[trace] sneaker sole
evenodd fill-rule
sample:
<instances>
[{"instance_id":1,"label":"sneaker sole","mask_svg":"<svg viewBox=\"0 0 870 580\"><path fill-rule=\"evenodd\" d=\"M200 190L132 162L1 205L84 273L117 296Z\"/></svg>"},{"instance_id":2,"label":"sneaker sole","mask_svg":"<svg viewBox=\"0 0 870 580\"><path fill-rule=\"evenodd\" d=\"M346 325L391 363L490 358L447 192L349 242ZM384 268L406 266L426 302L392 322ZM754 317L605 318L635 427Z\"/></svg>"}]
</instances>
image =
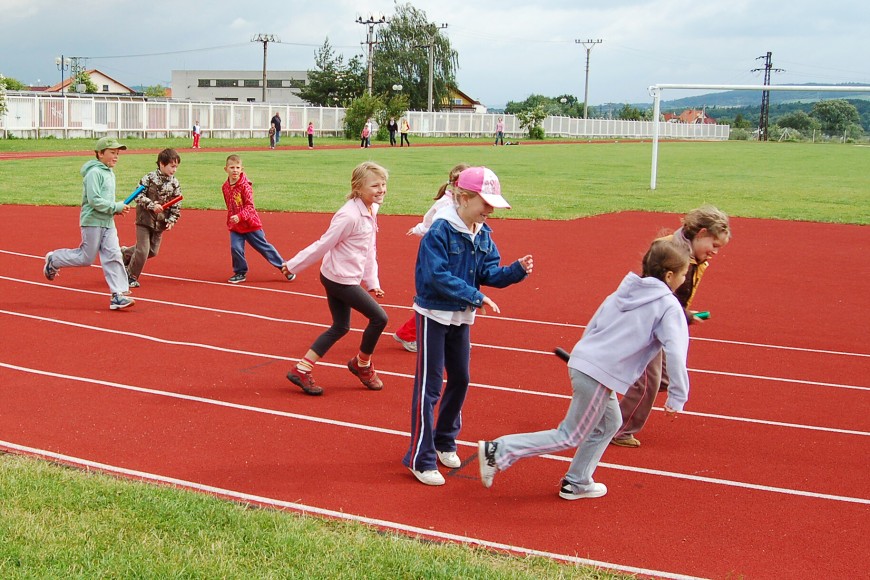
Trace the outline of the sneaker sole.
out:
<instances>
[{"instance_id":1,"label":"sneaker sole","mask_svg":"<svg viewBox=\"0 0 870 580\"><path fill-rule=\"evenodd\" d=\"M627 439L611 439L610 444L621 447L626 448L639 448L641 445L640 441L633 439L625 440Z\"/></svg>"},{"instance_id":2,"label":"sneaker sole","mask_svg":"<svg viewBox=\"0 0 870 580\"><path fill-rule=\"evenodd\" d=\"M287 373L287 378L294 384L300 387L306 394L314 396L319 396L323 394L323 389L319 387L316 387L313 389L304 384L299 378L291 373Z\"/></svg>"},{"instance_id":3,"label":"sneaker sole","mask_svg":"<svg viewBox=\"0 0 870 580\"><path fill-rule=\"evenodd\" d=\"M133 301L131 301L127 303L122 305L123 304L110 304L110 309L113 310L119 310L128 308L133 306L136 303Z\"/></svg>"},{"instance_id":4,"label":"sneaker sole","mask_svg":"<svg viewBox=\"0 0 870 580\"><path fill-rule=\"evenodd\" d=\"M425 485L434 486L438 486L445 485L446 481L442 476L440 480L427 480L422 477L422 473L409 468L409 469L416 479Z\"/></svg>"},{"instance_id":5,"label":"sneaker sole","mask_svg":"<svg viewBox=\"0 0 870 580\"><path fill-rule=\"evenodd\" d=\"M579 499L590 499L595 498L602 497L607 494L607 488L602 491L590 492L582 494L567 493L562 491L559 492L559 497L563 499L571 501Z\"/></svg>"},{"instance_id":6,"label":"sneaker sole","mask_svg":"<svg viewBox=\"0 0 870 580\"><path fill-rule=\"evenodd\" d=\"M228 280L228 283L235 284L243 283L247 280L245 279L241 280Z\"/></svg>"},{"instance_id":7,"label":"sneaker sole","mask_svg":"<svg viewBox=\"0 0 870 580\"><path fill-rule=\"evenodd\" d=\"M405 341L399 337L395 334L392 335L395 341L402 345L402 346L406 351L416 353L417 349L416 343L412 343L408 341Z\"/></svg>"}]
</instances>

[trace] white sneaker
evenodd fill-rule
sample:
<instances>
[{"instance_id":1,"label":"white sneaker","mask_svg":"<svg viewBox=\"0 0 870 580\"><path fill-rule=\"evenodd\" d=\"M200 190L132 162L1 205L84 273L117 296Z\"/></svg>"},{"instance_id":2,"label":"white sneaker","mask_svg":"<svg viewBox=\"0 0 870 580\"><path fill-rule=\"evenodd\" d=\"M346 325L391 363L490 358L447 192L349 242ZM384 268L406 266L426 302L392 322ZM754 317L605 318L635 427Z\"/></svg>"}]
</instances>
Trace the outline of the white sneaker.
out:
<instances>
[{"instance_id":1,"label":"white sneaker","mask_svg":"<svg viewBox=\"0 0 870 580\"><path fill-rule=\"evenodd\" d=\"M576 487L563 478L559 494L562 499L571 500L590 498L597 498L606 495L607 489L605 484L594 482L586 488L582 489Z\"/></svg>"},{"instance_id":2,"label":"white sneaker","mask_svg":"<svg viewBox=\"0 0 870 580\"><path fill-rule=\"evenodd\" d=\"M438 470L417 471L411 468L409 468L413 475L422 483L426 485L435 486L444 485L446 482L444 478Z\"/></svg>"},{"instance_id":3,"label":"white sneaker","mask_svg":"<svg viewBox=\"0 0 870 580\"><path fill-rule=\"evenodd\" d=\"M445 466L452 469L459 468L462 464L461 460L456 452L450 451L435 451L439 461Z\"/></svg>"},{"instance_id":4,"label":"white sneaker","mask_svg":"<svg viewBox=\"0 0 870 580\"><path fill-rule=\"evenodd\" d=\"M495 458L495 454L498 444L492 441L478 441L478 456L480 475L481 481L484 487L488 488L492 486L494 477L498 471Z\"/></svg>"},{"instance_id":5,"label":"white sneaker","mask_svg":"<svg viewBox=\"0 0 870 580\"><path fill-rule=\"evenodd\" d=\"M416 342L406 341L401 338L397 335L393 333L393 338L402 345L404 349L410 352L417 353L417 346Z\"/></svg>"}]
</instances>

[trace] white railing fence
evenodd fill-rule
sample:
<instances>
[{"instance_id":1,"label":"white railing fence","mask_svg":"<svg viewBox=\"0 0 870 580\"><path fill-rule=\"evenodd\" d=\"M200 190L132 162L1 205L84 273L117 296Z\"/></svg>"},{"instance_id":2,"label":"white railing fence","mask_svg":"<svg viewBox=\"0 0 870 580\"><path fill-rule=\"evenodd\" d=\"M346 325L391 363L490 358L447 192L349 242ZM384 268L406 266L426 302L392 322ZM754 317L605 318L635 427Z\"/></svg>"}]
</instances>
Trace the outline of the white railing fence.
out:
<instances>
[{"instance_id":1,"label":"white railing fence","mask_svg":"<svg viewBox=\"0 0 870 580\"><path fill-rule=\"evenodd\" d=\"M6 96L7 111L0 119L0 131L3 137L32 138L94 138L102 136L155 138L189 136L193 123L198 121L206 138L265 138L273 113L280 113L282 120L282 134L302 136L309 122L313 122L318 136L343 136L345 109L259 103L178 101L135 97L110 97L95 95L71 95L61 96L9 91ZM515 116L491 113L409 111L406 115L411 126L411 135L430 137L494 137L497 120L503 117L506 140L515 140L528 138ZM568 138L625 138L648 139L653 138L656 124L650 121L627 121L611 119L581 119L565 117L548 117L542 122L546 136ZM659 122L658 135L663 138L710 140L727 140L730 128L726 125L693 125Z\"/></svg>"}]
</instances>

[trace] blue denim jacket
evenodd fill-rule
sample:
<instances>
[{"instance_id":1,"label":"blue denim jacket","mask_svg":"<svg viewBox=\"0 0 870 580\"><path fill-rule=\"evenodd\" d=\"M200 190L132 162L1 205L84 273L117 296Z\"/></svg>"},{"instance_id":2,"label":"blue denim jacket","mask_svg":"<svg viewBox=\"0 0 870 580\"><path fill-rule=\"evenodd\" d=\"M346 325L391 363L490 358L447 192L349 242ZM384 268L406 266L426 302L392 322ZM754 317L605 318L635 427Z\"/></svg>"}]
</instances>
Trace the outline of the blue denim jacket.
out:
<instances>
[{"instance_id":1,"label":"blue denim jacket","mask_svg":"<svg viewBox=\"0 0 870 580\"><path fill-rule=\"evenodd\" d=\"M491 229L487 224L483 224L473 240L469 234L458 232L446 219L436 219L429 231L423 237L419 246L415 272L416 295L413 302L423 308L446 311L460 311L469 306L481 307L484 295L479 291L481 285L501 288L522 281L527 275L519 261L503 267L499 265L500 255L491 236Z\"/></svg>"}]
</instances>

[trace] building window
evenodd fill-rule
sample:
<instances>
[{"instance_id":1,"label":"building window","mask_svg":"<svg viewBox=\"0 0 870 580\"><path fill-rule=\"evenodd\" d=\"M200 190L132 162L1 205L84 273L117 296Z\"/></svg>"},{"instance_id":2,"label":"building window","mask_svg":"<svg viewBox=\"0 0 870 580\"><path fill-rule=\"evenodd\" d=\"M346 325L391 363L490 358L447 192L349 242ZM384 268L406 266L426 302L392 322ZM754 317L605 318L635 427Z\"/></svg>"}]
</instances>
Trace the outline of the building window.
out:
<instances>
[{"instance_id":1,"label":"building window","mask_svg":"<svg viewBox=\"0 0 870 580\"><path fill-rule=\"evenodd\" d=\"M107 84L102 86L102 91L105 92L109 92L109 84L108 86Z\"/></svg>"},{"instance_id":2,"label":"building window","mask_svg":"<svg viewBox=\"0 0 870 580\"><path fill-rule=\"evenodd\" d=\"M262 86L262 81L258 79L245 79L242 86L249 88L257 88Z\"/></svg>"}]
</instances>

